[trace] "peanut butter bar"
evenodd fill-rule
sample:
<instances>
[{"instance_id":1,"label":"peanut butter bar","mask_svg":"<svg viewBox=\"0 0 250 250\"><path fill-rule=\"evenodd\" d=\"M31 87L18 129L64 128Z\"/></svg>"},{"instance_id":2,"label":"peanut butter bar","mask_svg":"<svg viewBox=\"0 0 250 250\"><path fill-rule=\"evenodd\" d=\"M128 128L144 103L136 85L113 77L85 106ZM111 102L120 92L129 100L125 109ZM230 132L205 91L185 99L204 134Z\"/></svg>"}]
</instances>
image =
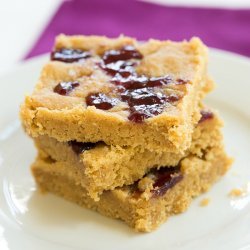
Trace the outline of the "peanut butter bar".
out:
<instances>
[{"instance_id":1,"label":"peanut butter bar","mask_svg":"<svg viewBox=\"0 0 250 250\"><path fill-rule=\"evenodd\" d=\"M211 187L211 185L227 171L231 163L231 159L226 156L222 147L213 147L205 150L202 157L190 154L183 159L177 166L170 168L161 168L158 170L153 170L146 175L140 180L131 185L117 188L113 190L103 192L99 201L95 201L89 197L88 192L78 181L78 176L71 164L67 162L56 162L50 157L38 158L32 167L33 174L39 187L42 192L51 192L73 202L90 209L95 210L104 215L113 218L123 220L137 231L146 232L151 232L161 224L166 221L169 216L183 212L187 209L193 198L206 191Z\"/></svg>"},{"instance_id":2,"label":"peanut butter bar","mask_svg":"<svg viewBox=\"0 0 250 250\"><path fill-rule=\"evenodd\" d=\"M178 154L182 154L190 147L193 130L200 118L199 103L206 93L211 90L212 84L207 74L207 49L198 38L193 38L189 41L176 42L155 40L151 39L145 42L139 42L132 38L122 36L113 39L99 36L71 36L59 35L56 40L55 46L51 54L51 61L44 66L39 80L32 95L26 97L25 101L21 108L21 118L26 131L33 137L46 135L59 141L72 141L96 143L100 141L110 145L135 148L139 146L151 151L160 152L170 152Z\"/></svg>"},{"instance_id":3,"label":"peanut butter bar","mask_svg":"<svg viewBox=\"0 0 250 250\"><path fill-rule=\"evenodd\" d=\"M221 130L222 123L214 110L204 108L201 112L201 118L194 130L191 147L182 154L168 153L159 153L148 150L144 150L139 146L135 148L130 147L110 146L103 143L80 143L75 141L63 142L59 142L55 139L45 136L40 136L34 139L41 158L46 158L47 154L55 161L64 162L72 167L77 174L78 181L88 192L93 199L98 200L101 193L105 190L112 190L117 187L131 184L141 178L153 168L158 168L162 166L176 166L182 158L190 154L196 155L202 157L204 151L208 148L221 146L222 137Z\"/></svg>"}]
</instances>

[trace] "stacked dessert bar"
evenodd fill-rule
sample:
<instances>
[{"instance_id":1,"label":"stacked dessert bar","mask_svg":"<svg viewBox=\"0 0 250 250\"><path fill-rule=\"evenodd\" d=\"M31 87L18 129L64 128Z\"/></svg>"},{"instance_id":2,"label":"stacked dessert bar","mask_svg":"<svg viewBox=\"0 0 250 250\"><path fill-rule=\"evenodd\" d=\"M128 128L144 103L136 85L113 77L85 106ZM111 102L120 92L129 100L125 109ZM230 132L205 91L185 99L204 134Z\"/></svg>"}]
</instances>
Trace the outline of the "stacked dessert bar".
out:
<instances>
[{"instance_id":1,"label":"stacked dessert bar","mask_svg":"<svg viewBox=\"0 0 250 250\"><path fill-rule=\"evenodd\" d=\"M214 85L207 73L207 49L197 37L188 41L178 42L151 40L144 42L139 42L134 39L122 36L114 39L96 36L68 36L60 35L56 40L55 47L52 52L50 62L44 66L39 80L32 95L27 96L21 108L21 117L25 130L34 140L39 153L32 167L32 172L41 191L54 193L85 207L95 210L107 216L123 220L138 231L149 232L155 229L171 215L182 212L187 208L193 198L205 191L228 170L231 162L224 151L221 129L222 123L216 112L204 106L201 101Z\"/></svg>"}]
</instances>

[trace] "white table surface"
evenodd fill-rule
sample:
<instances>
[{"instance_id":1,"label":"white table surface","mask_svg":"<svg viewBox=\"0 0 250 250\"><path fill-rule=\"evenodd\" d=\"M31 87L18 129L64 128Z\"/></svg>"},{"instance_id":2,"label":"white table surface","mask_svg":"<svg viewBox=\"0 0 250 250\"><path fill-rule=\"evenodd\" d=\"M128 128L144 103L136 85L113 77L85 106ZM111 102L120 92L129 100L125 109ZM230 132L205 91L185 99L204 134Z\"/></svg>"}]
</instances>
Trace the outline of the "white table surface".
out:
<instances>
[{"instance_id":1,"label":"white table surface","mask_svg":"<svg viewBox=\"0 0 250 250\"><path fill-rule=\"evenodd\" d=\"M0 67L0 74L4 73L20 60L29 50L38 38L39 35L54 14L61 2L60 0L0 0L0 28L1 32L0 41L1 54ZM145 0L148 1L164 4L184 5L203 6L211 6L233 8L250 8L250 0Z\"/></svg>"}]
</instances>

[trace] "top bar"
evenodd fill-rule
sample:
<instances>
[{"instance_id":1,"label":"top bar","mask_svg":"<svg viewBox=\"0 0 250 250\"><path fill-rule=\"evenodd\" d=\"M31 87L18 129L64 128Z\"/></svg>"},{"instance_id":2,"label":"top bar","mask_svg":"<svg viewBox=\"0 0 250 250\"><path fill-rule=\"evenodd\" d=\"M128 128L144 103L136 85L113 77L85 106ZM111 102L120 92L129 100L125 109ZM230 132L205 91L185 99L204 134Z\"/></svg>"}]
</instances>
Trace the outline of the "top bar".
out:
<instances>
[{"instance_id":1,"label":"top bar","mask_svg":"<svg viewBox=\"0 0 250 250\"><path fill-rule=\"evenodd\" d=\"M31 136L47 135L61 141L69 141L74 140L82 142L94 142L103 141L107 144L147 148L153 151L182 152L190 146L192 131L200 118L199 107L200 101L213 86L207 75L207 49L198 38L193 38L189 41L178 42L151 40L144 42L139 42L132 38L121 36L117 38L111 38L96 36L71 36L59 35L56 40L55 47L51 54L51 61L44 66L39 80L32 95L26 97L25 102L21 108L21 115L24 126Z\"/></svg>"}]
</instances>

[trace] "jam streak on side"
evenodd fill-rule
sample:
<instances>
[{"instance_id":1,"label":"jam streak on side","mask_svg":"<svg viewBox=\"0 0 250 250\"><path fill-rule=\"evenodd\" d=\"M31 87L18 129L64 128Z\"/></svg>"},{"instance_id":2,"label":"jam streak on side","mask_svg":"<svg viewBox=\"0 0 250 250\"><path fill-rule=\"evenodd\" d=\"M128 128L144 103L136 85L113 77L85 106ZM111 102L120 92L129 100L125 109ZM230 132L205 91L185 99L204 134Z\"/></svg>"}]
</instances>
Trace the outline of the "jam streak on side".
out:
<instances>
[{"instance_id":1,"label":"jam streak on side","mask_svg":"<svg viewBox=\"0 0 250 250\"><path fill-rule=\"evenodd\" d=\"M163 196L170 189L183 179L183 175L182 174L179 166L175 166L177 167L164 167L158 170L154 170L150 171L149 175L154 177L152 177L154 181L153 185L153 189L151 190L152 198L157 198ZM142 195L143 191L140 191L138 187L138 181L132 185L132 196L137 199Z\"/></svg>"},{"instance_id":2,"label":"jam streak on side","mask_svg":"<svg viewBox=\"0 0 250 250\"><path fill-rule=\"evenodd\" d=\"M214 114L210 111L206 110L203 110L199 113L201 113L201 119L200 117L199 123L201 123L207 120L212 119L214 118Z\"/></svg>"},{"instance_id":3,"label":"jam streak on side","mask_svg":"<svg viewBox=\"0 0 250 250\"><path fill-rule=\"evenodd\" d=\"M156 171L155 176L156 174L156 179L153 185L154 189L151 191L152 195L152 197L157 198L155 197L163 196L167 191L168 190L174 186L183 179L183 176L181 172L179 167L172 167L170 168L166 167L164 168L160 168L162 169Z\"/></svg>"},{"instance_id":4,"label":"jam streak on side","mask_svg":"<svg viewBox=\"0 0 250 250\"><path fill-rule=\"evenodd\" d=\"M93 149L97 144L98 143L90 143L92 142L84 143L75 141L71 141L67 143L72 147L72 149L76 154L80 154L87 150Z\"/></svg>"}]
</instances>

